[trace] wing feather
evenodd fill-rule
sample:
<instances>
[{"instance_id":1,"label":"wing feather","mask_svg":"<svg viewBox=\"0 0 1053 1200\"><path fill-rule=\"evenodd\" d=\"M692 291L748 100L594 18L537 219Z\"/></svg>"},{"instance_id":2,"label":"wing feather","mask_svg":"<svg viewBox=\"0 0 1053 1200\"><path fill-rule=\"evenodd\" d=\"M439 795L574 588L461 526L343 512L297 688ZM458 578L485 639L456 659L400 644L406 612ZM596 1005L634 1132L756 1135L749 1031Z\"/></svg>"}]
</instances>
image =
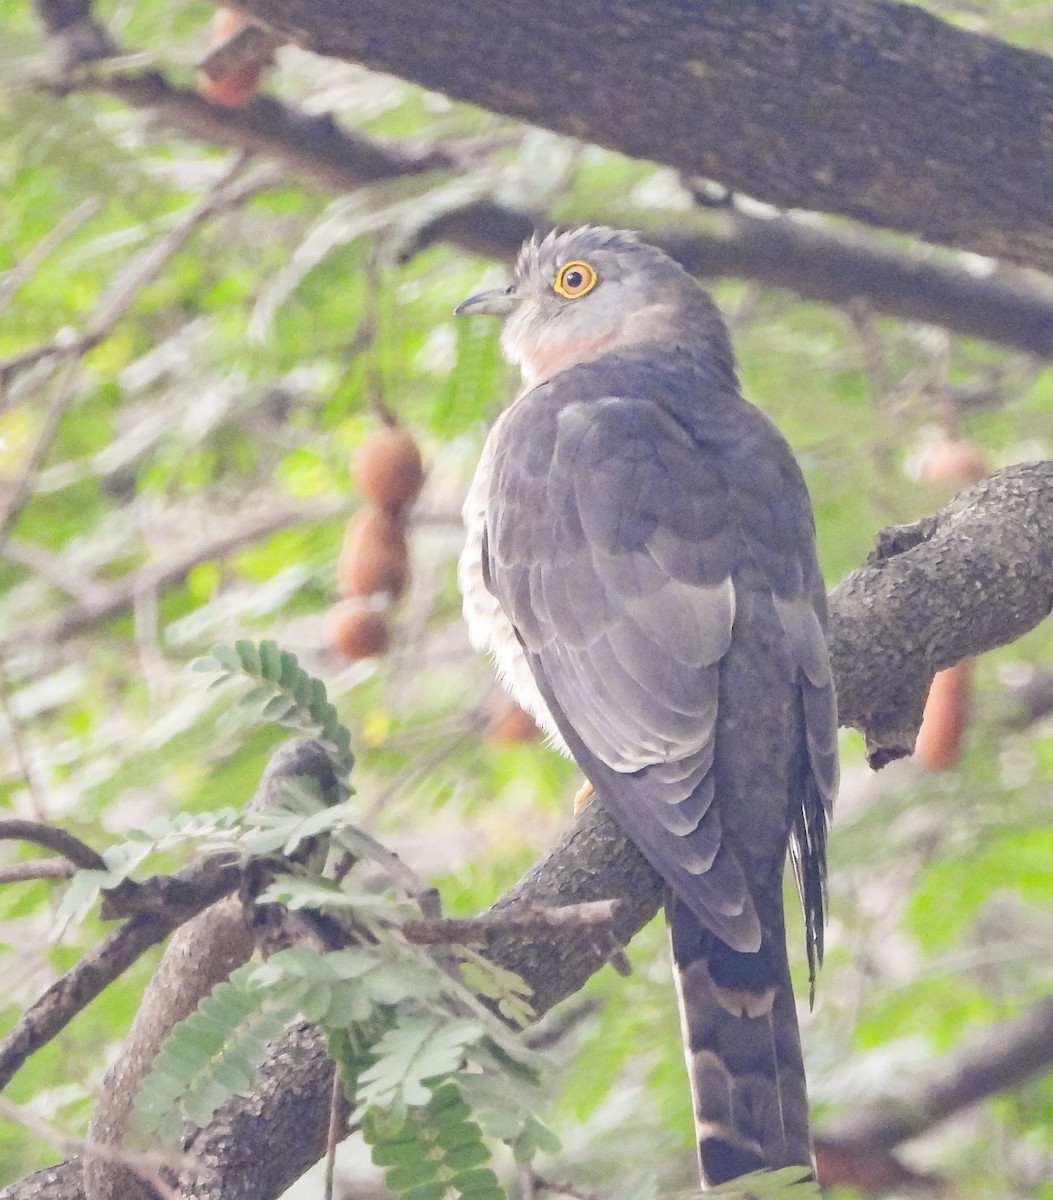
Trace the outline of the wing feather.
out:
<instances>
[{"instance_id":1,"label":"wing feather","mask_svg":"<svg viewBox=\"0 0 1053 1200\"><path fill-rule=\"evenodd\" d=\"M724 796L736 768L717 759L721 728L741 730L750 715L745 701L728 695L723 680L740 613L755 638L783 640L766 654L782 704L796 705L817 793L826 799L836 786L833 702L808 497L791 453L769 422L733 393L722 394L710 414L697 396L687 408L677 390L683 374L649 380L645 398L596 391L602 372L573 369L533 389L506 414L494 456L486 523L484 578L516 632L542 697L572 753L632 839L710 930L738 951L759 949L761 929L731 829L745 828L749 815L722 806L754 803L749 796ZM794 827L812 895L816 856L826 832L803 807Z\"/></svg>"}]
</instances>

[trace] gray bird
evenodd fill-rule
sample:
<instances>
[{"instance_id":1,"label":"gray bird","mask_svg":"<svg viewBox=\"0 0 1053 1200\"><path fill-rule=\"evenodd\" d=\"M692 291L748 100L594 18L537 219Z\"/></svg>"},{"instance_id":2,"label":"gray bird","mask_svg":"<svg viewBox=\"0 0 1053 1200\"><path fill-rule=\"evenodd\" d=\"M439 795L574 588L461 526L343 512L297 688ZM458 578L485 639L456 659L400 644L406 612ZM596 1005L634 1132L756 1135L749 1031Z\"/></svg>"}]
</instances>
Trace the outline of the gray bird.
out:
<instances>
[{"instance_id":1,"label":"gray bird","mask_svg":"<svg viewBox=\"0 0 1053 1200\"><path fill-rule=\"evenodd\" d=\"M785 945L782 882L788 847L805 916L811 982L823 953L826 827L837 786L836 705L825 638L826 596L816 557L814 523L804 479L785 440L769 420L741 397L728 333L709 295L670 257L623 231L587 227L525 244L511 286L471 296L455 311L506 317L501 348L522 371L525 389L494 425L464 507L468 536L459 571L472 643L492 653L503 683L564 752L572 756L614 817L663 878L704 1188L760 1168L811 1164L807 1095Z\"/></svg>"}]
</instances>

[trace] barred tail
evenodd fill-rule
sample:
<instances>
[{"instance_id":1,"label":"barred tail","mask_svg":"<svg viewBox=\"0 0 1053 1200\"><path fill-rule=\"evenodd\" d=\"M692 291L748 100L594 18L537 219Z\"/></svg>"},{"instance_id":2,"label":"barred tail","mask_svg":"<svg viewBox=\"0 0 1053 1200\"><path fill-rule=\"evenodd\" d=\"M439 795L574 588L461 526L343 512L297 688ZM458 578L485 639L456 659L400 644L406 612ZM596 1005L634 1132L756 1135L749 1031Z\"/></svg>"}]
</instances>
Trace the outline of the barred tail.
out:
<instances>
[{"instance_id":1,"label":"barred tail","mask_svg":"<svg viewBox=\"0 0 1053 1200\"><path fill-rule=\"evenodd\" d=\"M798 1165L812 1171L807 1095L794 1000L789 975L781 915L775 928L766 928L764 945L758 954L737 953L704 929L692 911L670 894L666 904L689 1077L692 1089L702 1186L706 1189L759 1169Z\"/></svg>"}]
</instances>

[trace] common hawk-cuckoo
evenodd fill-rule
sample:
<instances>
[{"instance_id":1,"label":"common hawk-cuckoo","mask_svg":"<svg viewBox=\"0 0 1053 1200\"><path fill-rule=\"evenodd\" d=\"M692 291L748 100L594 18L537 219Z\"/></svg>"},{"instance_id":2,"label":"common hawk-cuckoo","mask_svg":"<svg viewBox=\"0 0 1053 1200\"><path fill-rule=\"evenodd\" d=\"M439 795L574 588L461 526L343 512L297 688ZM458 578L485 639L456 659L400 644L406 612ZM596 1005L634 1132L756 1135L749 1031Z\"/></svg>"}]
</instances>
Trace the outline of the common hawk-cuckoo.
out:
<instances>
[{"instance_id":1,"label":"common hawk-cuckoo","mask_svg":"<svg viewBox=\"0 0 1053 1200\"><path fill-rule=\"evenodd\" d=\"M782 881L788 846L805 914L811 975L822 956L827 822L837 786L836 709L825 636L826 596L816 557L814 525L806 484L787 444L770 421L740 396L727 329L709 295L670 257L623 231L588 227L526 243L510 287L471 296L456 311L504 316L502 350L522 371L524 390L493 426L465 506L468 537L459 572L472 642L493 654L503 682L563 751L574 757L604 804L667 883L667 908L696 1120L703 1185L714 1185L763 1166L811 1165L806 1087L785 946Z\"/></svg>"}]
</instances>

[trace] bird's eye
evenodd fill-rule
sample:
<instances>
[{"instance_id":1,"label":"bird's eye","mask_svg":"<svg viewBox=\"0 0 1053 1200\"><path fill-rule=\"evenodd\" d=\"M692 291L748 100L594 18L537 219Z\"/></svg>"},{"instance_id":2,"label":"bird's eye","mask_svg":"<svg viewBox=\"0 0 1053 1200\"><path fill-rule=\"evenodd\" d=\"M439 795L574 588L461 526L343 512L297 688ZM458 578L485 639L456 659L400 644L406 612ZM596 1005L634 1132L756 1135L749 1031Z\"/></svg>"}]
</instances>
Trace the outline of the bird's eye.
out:
<instances>
[{"instance_id":1,"label":"bird's eye","mask_svg":"<svg viewBox=\"0 0 1053 1200\"><path fill-rule=\"evenodd\" d=\"M553 285L554 290L566 299L576 299L585 295L593 289L598 282L597 272L588 264L581 261L573 261L563 265L558 272Z\"/></svg>"}]
</instances>

